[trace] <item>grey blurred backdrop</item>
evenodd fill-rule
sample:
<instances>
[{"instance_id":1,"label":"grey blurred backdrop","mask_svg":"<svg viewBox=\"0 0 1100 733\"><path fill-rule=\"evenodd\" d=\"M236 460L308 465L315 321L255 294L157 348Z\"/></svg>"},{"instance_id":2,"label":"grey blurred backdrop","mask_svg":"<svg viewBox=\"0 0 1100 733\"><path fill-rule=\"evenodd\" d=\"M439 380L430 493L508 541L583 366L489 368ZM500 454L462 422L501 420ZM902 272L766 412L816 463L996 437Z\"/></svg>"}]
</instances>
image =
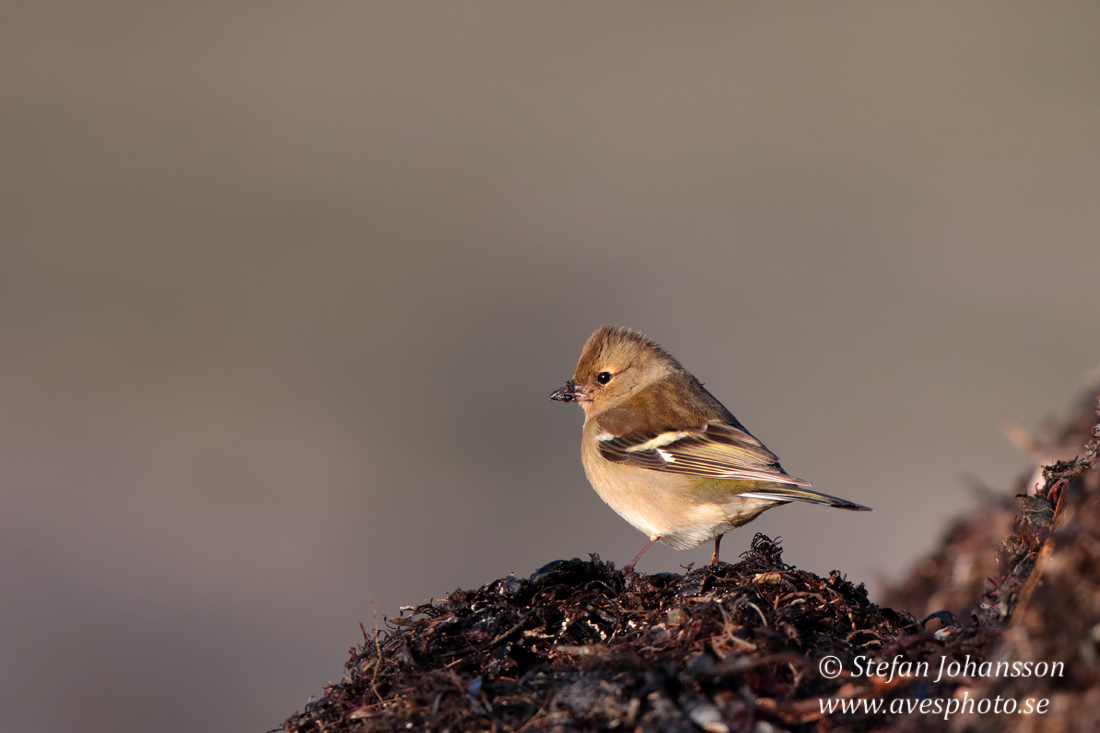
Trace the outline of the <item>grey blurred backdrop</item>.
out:
<instances>
[{"instance_id":1,"label":"grey blurred backdrop","mask_svg":"<svg viewBox=\"0 0 1100 733\"><path fill-rule=\"evenodd\" d=\"M8 730L259 731L273 727L341 674L348 647L399 607L590 551L623 565L645 541L591 492L578 461L581 411L546 399L570 375L585 337L605 321L633 326L659 339L799 475L878 511L861 515L800 506L779 509L725 540L725 558L734 560L756 530L783 537L787 561L821 573L837 567L873 588L933 544L947 518L971 505L974 481L1002 488L1030 464L1001 434L1005 417L1034 429L1068 409L1100 354L1096 324L1100 187L1100 4L644 4L192 3L66 3L8 7L0 24L0 187L0 583L0 707ZM706 547L683 553L655 547L640 565L649 573L707 561Z\"/></svg>"}]
</instances>

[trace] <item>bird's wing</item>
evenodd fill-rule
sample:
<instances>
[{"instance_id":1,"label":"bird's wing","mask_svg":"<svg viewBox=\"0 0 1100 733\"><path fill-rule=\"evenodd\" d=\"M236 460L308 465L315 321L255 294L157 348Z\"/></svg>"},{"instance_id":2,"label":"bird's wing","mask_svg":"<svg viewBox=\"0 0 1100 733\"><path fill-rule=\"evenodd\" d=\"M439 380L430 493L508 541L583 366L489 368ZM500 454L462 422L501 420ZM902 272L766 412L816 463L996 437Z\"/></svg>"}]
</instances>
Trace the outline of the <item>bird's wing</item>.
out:
<instances>
[{"instance_id":1,"label":"bird's wing","mask_svg":"<svg viewBox=\"0 0 1100 733\"><path fill-rule=\"evenodd\" d=\"M612 462L654 470L705 478L760 481L807 486L811 483L787 474L778 466L778 458L753 436L743 430L724 423L712 422L696 427L674 430L631 432L628 415L611 414L598 420L600 430L597 434L598 449L602 457ZM625 413L625 410L612 410L611 413Z\"/></svg>"}]
</instances>

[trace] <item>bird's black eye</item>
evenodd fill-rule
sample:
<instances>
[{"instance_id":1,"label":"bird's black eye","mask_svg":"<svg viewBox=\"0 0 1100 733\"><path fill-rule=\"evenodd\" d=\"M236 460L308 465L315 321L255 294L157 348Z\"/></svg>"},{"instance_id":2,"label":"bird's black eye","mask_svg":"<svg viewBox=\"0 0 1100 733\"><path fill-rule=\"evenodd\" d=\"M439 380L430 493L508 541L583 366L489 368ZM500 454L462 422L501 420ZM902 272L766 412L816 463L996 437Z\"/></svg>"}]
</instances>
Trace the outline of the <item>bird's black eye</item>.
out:
<instances>
[{"instance_id":1,"label":"bird's black eye","mask_svg":"<svg viewBox=\"0 0 1100 733\"><path fill-rule=\"evenodd\" d=\"M611 379L613 375L609 372L605 371L597 374L597 381L602 385L606 385Z\"/></svg>"}]
</instances>

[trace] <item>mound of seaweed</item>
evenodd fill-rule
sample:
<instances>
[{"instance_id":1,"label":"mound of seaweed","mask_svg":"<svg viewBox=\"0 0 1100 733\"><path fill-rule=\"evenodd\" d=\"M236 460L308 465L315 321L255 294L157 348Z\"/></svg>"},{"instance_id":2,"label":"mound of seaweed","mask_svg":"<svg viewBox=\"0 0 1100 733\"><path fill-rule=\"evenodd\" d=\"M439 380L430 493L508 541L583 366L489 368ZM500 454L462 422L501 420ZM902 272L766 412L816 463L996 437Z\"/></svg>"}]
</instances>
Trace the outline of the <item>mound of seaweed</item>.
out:
<instances>
[{"instance_id":1,"label":"mound of seaweed","mask_svg":"<svg viewBox=\"0 0 1100 733\"><path fill-rule=\"evenodd\" d=\"M991 543L980 512L950 529L942 547L892 593L925 612L929 600L951 600L955 606L938 608L923 620L942 627L931 631L912 615L870 603L863 585L852 584L837 570L825 578L783 564L779 542L758 534L739 562L674 574L644 575L620 571L597 558L552 562L527 578L509 577L408 610L354 650L344 678L283 724L285 731L392 731L574 730L732 731L1040 729L1056 714L1069 731L1100 718L1098 650L1100 646L1100 473L1096 466L1095 414L1090 410L1063 437L1087 448L1082 457L1045 468L1043 485L1034 495L1021 497L1010 535L988 550L996 556L995 569L977 597L941 593L937 574L948 557L958 566L958 547ZM908 712L917 702L997 695L1050 698L1048 715L959 714L952 718ZM1001 660L1064 661L1067 672L1061 677L1038 680L955 676L935 679L942 662ZM860 675L859 660L895 664L900 674ZM882 700L881 709L825 709L828 701ZM918 662L929 662L931 674L910 673ZM822 659L840 660L839 675Z\"/></svg>"}]
</instances>

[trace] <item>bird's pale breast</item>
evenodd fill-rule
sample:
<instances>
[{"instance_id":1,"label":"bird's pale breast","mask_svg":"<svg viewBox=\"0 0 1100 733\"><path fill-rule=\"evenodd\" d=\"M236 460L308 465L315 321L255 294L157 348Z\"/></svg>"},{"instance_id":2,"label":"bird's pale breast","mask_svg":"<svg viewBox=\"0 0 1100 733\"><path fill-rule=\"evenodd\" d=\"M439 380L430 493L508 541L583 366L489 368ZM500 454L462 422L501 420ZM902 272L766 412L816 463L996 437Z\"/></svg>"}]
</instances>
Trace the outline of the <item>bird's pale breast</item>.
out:
<instances>
[{"instance_id":1,"label":"bird's pale breast","mask_svg":"<svg viewBox=\"0 0 1100 733\"><path fill-rule=\"evenodd\" d=\"M612 463L599 454L595 437L586 430L582 448L582 457L587 477L599 496L624 519L651 538L660 537L663 541L677 549L689 549L750 520L778 502L738 497L740 493L750 491L762 483L698 478Z\"/></svg>"}]
</instances>

